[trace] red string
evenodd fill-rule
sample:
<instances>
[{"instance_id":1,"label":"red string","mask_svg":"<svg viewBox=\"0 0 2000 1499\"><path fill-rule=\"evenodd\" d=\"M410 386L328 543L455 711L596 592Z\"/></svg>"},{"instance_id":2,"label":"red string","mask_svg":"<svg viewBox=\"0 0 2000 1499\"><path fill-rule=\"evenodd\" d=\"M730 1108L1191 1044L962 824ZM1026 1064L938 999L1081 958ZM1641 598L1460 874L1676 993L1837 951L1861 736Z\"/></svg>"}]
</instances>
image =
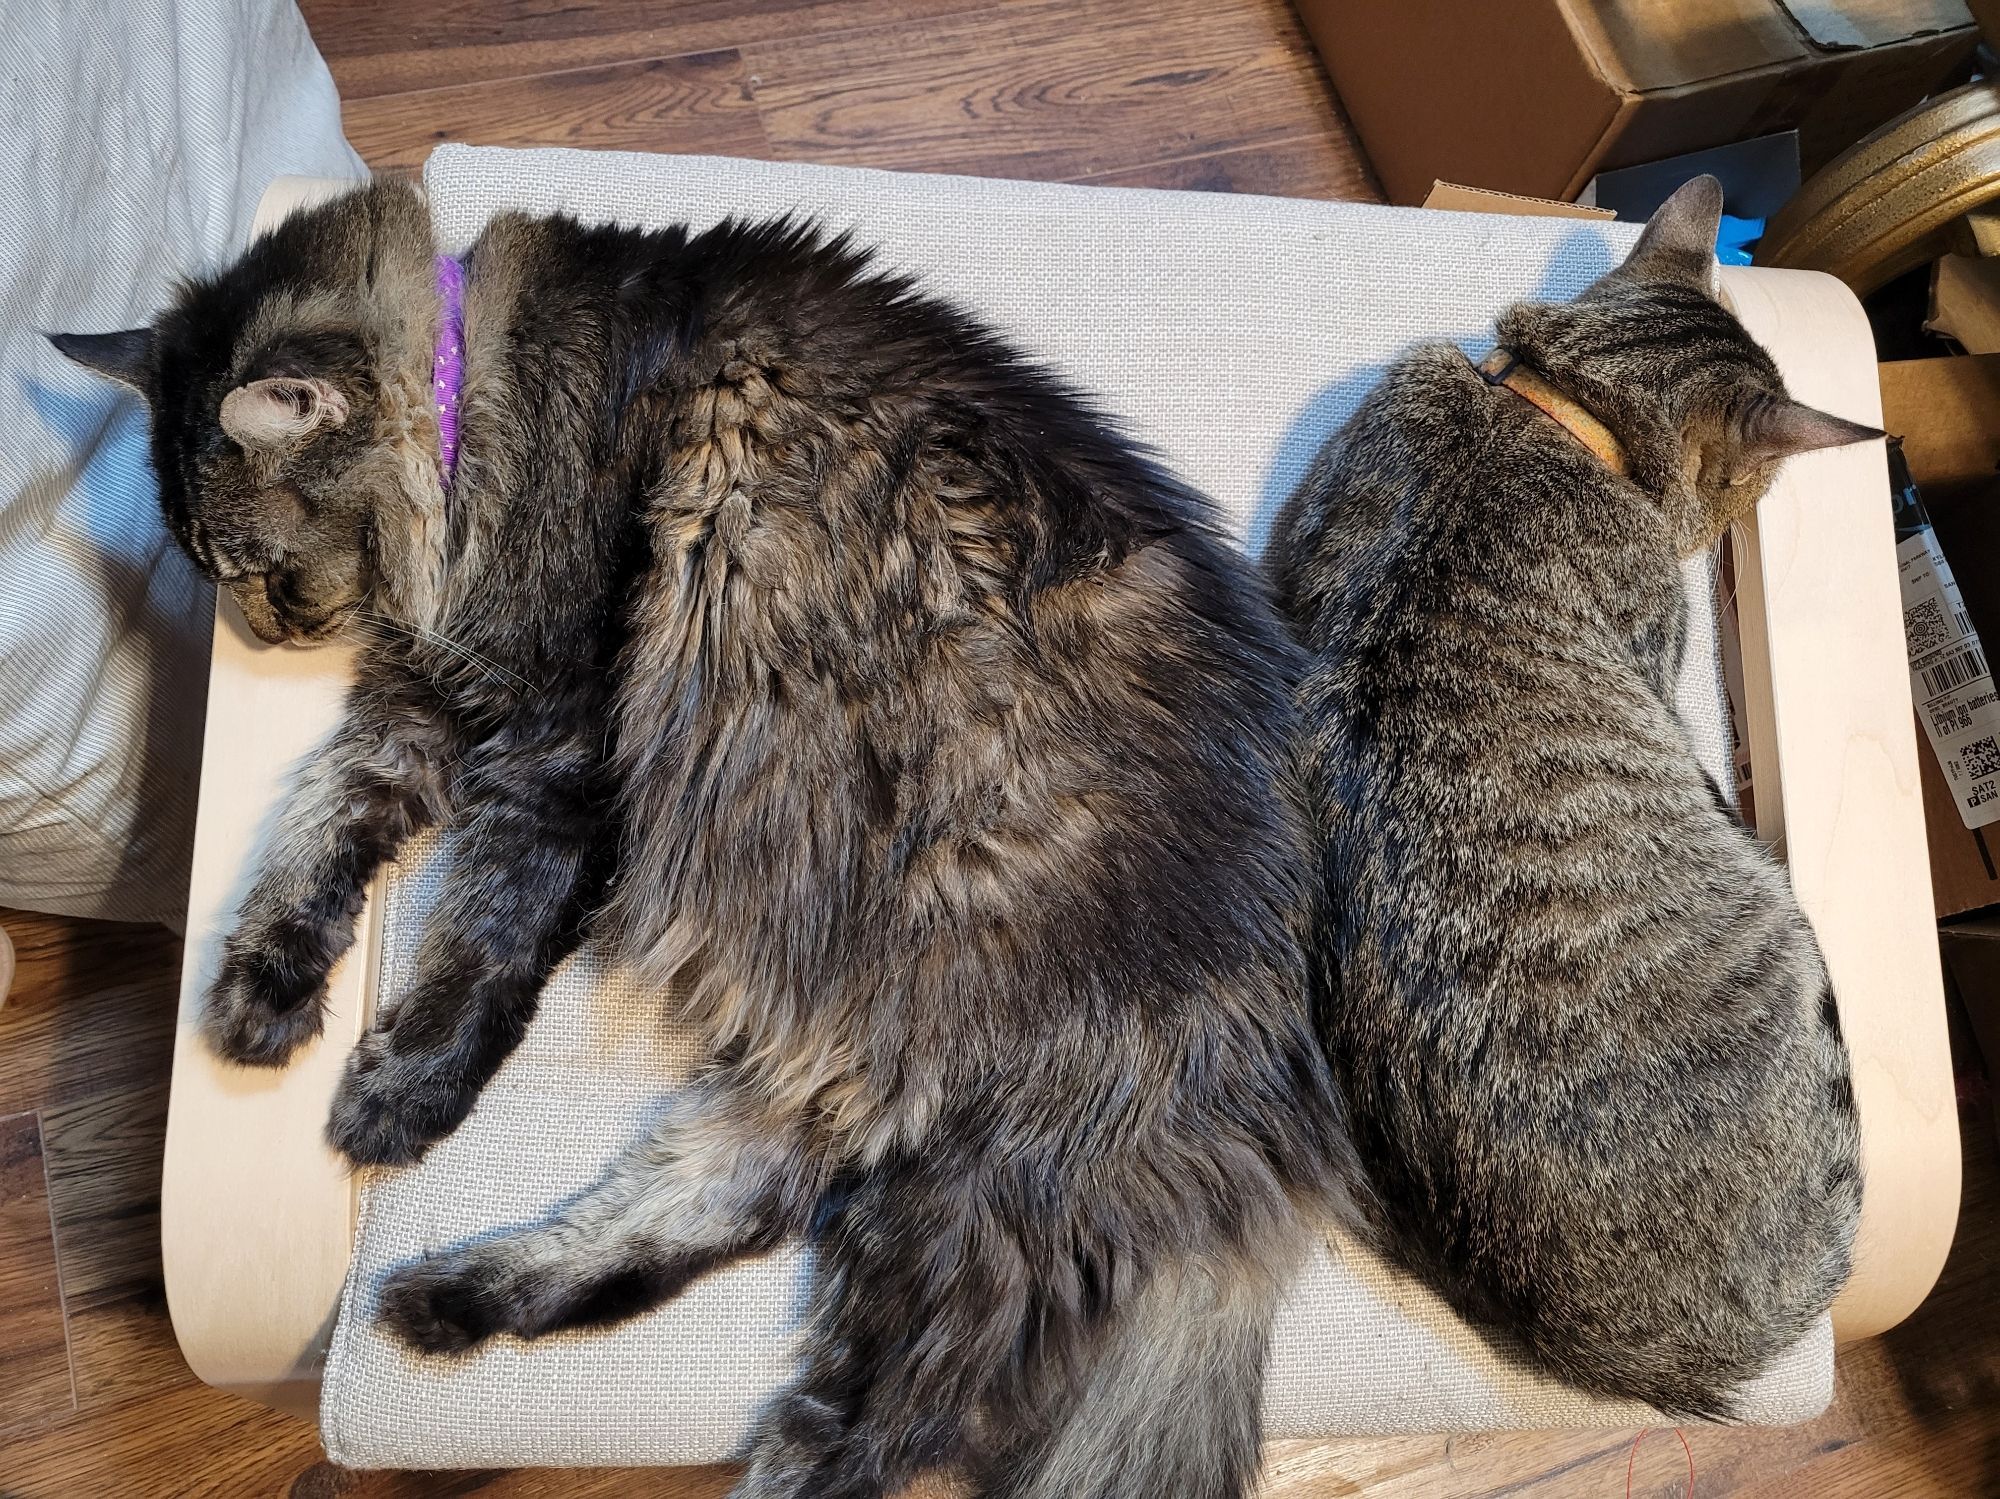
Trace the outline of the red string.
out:
<instances>
[{"instance_id":1,"label":"red string","mask_svg":"<svg viewBox=\"0 0 2000 1499\"><path fill-rule=\"evenodd\" d=\"M1633 1441L1628 1458L1625 1492L1627 1499L1631 1499L1636 1458L1639 1447L1652 1428L1639 1430ZM1686 1499L1692 1499L1694 1492L1696 1469L1691 1447L1684 1433L1677 1427L1671 1429L1680 1441L1686 1455L1688 1470Z\"/></svg>"}]
</instances>

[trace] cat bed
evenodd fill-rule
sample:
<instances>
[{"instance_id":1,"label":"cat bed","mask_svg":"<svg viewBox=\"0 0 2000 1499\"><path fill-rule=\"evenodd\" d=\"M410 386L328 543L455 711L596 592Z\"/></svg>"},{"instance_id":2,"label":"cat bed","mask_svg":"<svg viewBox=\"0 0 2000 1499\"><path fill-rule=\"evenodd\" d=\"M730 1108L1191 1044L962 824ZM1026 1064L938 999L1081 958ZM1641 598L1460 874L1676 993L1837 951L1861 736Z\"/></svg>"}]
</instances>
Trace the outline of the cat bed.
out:
<instances>
[{"instance_id":1,"label":"cat bed","mask_svg":"<svg viewBox=\"0 0 2000 1499\"><path fill-rule=\"evenodd\" d=\"M447 1467L693 1463L736 1454L761 1403L786 1379L807 1251L792 1247L705 1278L670 1306L616 1329L491 1344L458 1361L425 1360L382 1335L373 1311L382 1272L429 1249L535 1217L594 1178L695 1060L670 1005L586 949L559 971L524 1044L489 1086L469 1120L414 1169L364 1173L354 1196L316 1139L339 1062L373 1000L407 983L426 914L451 854L448 836L414 846L377 887L355 953L335 978L330 1034L277 1079L222 1069L189 1030L217 943L190 943L164 1208L170 1297L185 1351L203 1376L277 1400L309 1396L325 1348L321 1427L329 1455L350 1466ZM890 265L965 303L1078 384L1218 503L1253 551L1310 458L1398 350L1417 337L1446 338L1483 353L1497 312L1513 298L1570 296L1620 258L1635 232L1621 225L1459 215L1274 199L973 180L697 158L441 147L424 177L443 245L462 249L494 212L510 208L654 225L801 211L854 231ZM1355 1246L1330 1242L1294 1288L1277 1328L1264 1420L1272 1437L1567 1425L1629 1428L1657 1419L1643 1407L1582 1397L1493 1348L1421 1287ZM261 652L229 614L222 615L194 884L219 935L286 763L333 721L344 665L337 652ZM1694 637L1677 699L1692 747L1723 785L1731 782L1711 565L1687 569ZM1833 1336L1825 1320L1739 1396L1743 1419L1764 1424L1807 1420L1831 1398ZM1876 974L1907 1000L1903 1096L1948 1096L1933 984ZM1889 829L1874 855L1922 871L1921 823L1896 780L1858 793ZM1834 568L1840 587L1895 625L1885 508L1879 560ZM1766 674L1793 642L1790 624L1758 617L1754 680L1764 706L1784 698ZM1915 785L1907 701L1875 734ZM1906 901L1869 939L1908 953L1924 930ZM1846 318L1850 368L1867 335L1852 302L1830 304ZM1800 803L1793 825L1818 850L1819 824ZM1859 1058L1883 1026L1850 1026ZM1865 1062L1856 1068L1865 1123L1872 1120ZM1844 409L1838 396L1802 383L1799 394ZM1846 667L1882 675L1880 651ZM1838 983L1844 946L1826 942ZM1809 726L1804 694L1790 721Z\"/></svg>"},{"instance_id":2,"label":"cat bed","mask_svg":"<svg viewBox=\"0 0 2000 1499\"><path fill-rule=\"evenodd\" d=\"M182 922L193 824L213 594L161 527L143 403L58 356L38 330L96 331L133 326L163 305L177 274L223 264L246 246L261 193L276 173L353 173L360 164L343 139L334 86L291 0L78 0L72 4L6 7L4 109L14 147L0 157L0 298L0 604L0 905L107 919Z\"/></svg>"}]
</instances>

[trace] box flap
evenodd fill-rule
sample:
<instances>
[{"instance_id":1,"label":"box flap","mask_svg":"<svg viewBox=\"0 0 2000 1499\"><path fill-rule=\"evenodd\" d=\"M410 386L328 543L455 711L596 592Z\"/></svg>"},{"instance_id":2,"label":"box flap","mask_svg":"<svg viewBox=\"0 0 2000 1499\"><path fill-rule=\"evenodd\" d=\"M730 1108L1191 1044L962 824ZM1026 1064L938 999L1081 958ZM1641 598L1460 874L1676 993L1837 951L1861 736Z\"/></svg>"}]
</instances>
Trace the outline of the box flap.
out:
<instances>
[{"instance_id":1,"label":"box flap","mask_svg":"<svg viewBox=\"0 0 2000 1499\"><path fill-rule=\"evenodd\" d=\"M1994 944L1993 950L2000 951L2000 916L1987 915L1966 917L1940 926L1940 939L1948 952L1954 943L1974 944ZM1996 988L1995 994L2000 996L2000 988Z\"/></svg>"},{"instance_id":2,"label":"box flap","mask_svg":"<svg viewBox=\"0 0 2000 1499\"><path fill-rule=\"evenodd\" d=\"M1934 264L1929 310L1924 329L1951 338L1970 355L2000 355L2000 259L1946 254Z\"/></svg>"},{"instance_id":3,"label":"box flap","mask_svg":"<svg viewBox=\"0 0 2000 1499\"><path fill-rule=\"evenodd\" d=\"M1972 17L1963 0L1778 0L1811 42L1822 48L1844 50L1887 45L1915 36L1941 33L1971 24Z\"/></svg>"},{"instance_id":4,"label":"box flap","mask_svg":"<svg viewBox=\"0 0 2000 1499\"><path fill-rule=\"evenodd\" d=\"M1811 50L1801 30L1774 0L1564 0L1565 17L1605 78L1636 94L1671 89L1709 79L1757 70L1810 56Z\"/></svg>"},{"instance_id":5,"label":"box flap","mask_svg":"<svg viewBox=\"0 0 2000 1499\"><path fill-rule=\"evenodd\" d=\"M1295 0L1349 117L1361 135L1379 178L1393 203L1416 205L1439 177L1535 196L1565 197L1579 160L1635 101L1606 80L1579 43L1566 13L1571 0L1492 4L1484 0Z\"/></svg>"},{"instance_id":6,"label":"box flap","mask_svg":"<svg viewBox=\"0 0 2000 1499\"><path fill-rule=\"evenodd\" d=\"M1971 16L1962 0L1563 0L1566 18L1604 77L1637 94L1671 90L1710 80L1775 67L1827 52L1867 49L1972 26Z\"/></svg>"},{"instance_id":7,"label":"box flap","mask_svg":"<svg viewBox=\"0 0 2000 1499\"><path fill-rule=\"evenodd\" d=\"M1436 180L1421 206L1425 208L1449 211L1491 213L1521 216L1543 216L1600 220L1613 218L1616 212L1610 208L1588 206L1467 186Z\"/></svg>"}]
</instances>

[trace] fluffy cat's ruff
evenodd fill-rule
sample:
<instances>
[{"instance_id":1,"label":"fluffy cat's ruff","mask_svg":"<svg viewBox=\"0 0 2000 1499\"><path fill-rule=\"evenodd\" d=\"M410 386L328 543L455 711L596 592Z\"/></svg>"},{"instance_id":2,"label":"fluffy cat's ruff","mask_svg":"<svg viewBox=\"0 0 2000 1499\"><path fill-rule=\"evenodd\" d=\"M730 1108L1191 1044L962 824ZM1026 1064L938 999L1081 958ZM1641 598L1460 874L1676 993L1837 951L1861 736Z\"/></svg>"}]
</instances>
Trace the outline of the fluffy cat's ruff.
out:
<instances>
[{"instance_id":1,"label":"fluffy cat's ruff","mask_svg":"<svg viewBox=\"0 0 2000 1499\"><path fill-rule=\"evenodd\" d=\"M663 1124L555 1219L399 1269L382 1287L382 1312L408 1342L437 1352L633 1315L713 1266L808 1230L821 1247L797 1382L761 1427L746 1495L881 1495L938 1462L971 1461L996 1495L1230 1499L1249 1482L1270 1306L1339 1190L1339 1107L1306 1004L1301 830L1282 790L1298 658L1248 566L1217 536L1210 511L979 324L798 224L651 233L502 215L469 252L461 454L449 497L436 487L436 430L423 405L437 315L428 225L413 192L385 182L290 220L227 274L193 286L121 374L150 396L165 512L182 544L277 635L369 634L345 723L295 790L209 1002L209 1036L239 1060L274 1064L315 1027L317 996L374 869L421 825L450 820L462 836L412 984L358 1047L335 1103L330 1135L355 1160L406 1162L459 1122L530 1020L544 977L594 925L655 979L694 965L689 1014L707 1030L713 1064ZM322 379L350 413L271 461L234 450L214 427L228 393L260 378ZM1189 1347L1187 1326L1226 1333L1227 1357ZM1172 1399L1152 1404L1155 1353Z\"/></svg>"},{"instance_id":2,"label":"fluffy cat's ruff","mask_svg":"<svg viewBox=\"0 0 2000 1499\"><path fill-rule=\"evenodd\" d=\"M1780 867L1737 821L1694 757L1673 705L1686 625L1679 558L1706 548L1762 494L1784 453L1880 435L1788 401L1772 361L1707 292L1720 190L1703 178L1664 207L1626 262L1569 305L1521 304L1500 319L1500 342L1609 427L1630 457L1633 480L1621 479L1538 408L1486 383L1457 348L1426 346L1399 360L1320 456L1281 518L1267 559L1313 660L1302 687L1301 768L1325 843L1316 1000L1392 1243L1467 1314L1514 1334L1555 1373L1597 1392L1638 1397L1676 1415L1726 1415L1733 1389L1806 1331L1845 1280L1860 1198L1857 1132L1846 1054L1819 949Z\"/></svg>"}]
</instances>

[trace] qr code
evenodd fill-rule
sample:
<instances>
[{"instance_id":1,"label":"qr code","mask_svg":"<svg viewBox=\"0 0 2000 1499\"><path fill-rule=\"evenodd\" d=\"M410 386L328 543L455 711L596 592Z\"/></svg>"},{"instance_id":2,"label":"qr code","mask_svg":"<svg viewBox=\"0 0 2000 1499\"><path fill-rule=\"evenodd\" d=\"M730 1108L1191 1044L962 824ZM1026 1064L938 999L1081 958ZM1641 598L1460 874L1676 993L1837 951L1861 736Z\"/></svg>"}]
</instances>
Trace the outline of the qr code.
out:
<instances>
[{"instance_id":1,"label":"qr code","mask_svg":"<svg viewBox=\"0 0 2000 1499\"><path fill-rule=\"evenodd\" d=\"M1909 654L1913 657L1924 655L1953 643L1953 637L1944 618L1940 600L1932 597L1903 612Z\"/></svg>"},{"instance_id":2,"label":"qr code","mask_svg":"<svg viewBox=\"0 0 2000 1499\"><path fill-rule=\"evenodd\" d=\"M1996 736L1990 735L1985 738L1967 743L1960 751L1960 756L1967 775L1973 779L1980 779L2000 773L2000 748L1996 748Z\"/></svg>"}]
</instances>

